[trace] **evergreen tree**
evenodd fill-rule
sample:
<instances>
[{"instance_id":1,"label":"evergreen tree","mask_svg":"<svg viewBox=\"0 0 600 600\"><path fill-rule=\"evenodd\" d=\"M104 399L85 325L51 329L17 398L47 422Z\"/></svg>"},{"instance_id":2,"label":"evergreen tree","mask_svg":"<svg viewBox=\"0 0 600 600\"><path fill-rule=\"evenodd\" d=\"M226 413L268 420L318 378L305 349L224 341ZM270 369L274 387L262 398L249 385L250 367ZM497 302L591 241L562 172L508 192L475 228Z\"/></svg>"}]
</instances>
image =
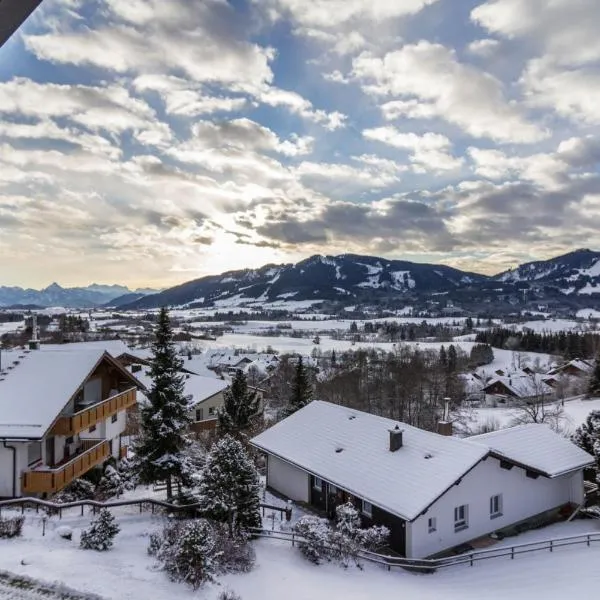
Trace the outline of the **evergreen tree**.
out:
<instances>
[{"instance_id":1,"label":"evergreen tree","mask_svg":"<svg viewBox=\"0 0 600 600\"><path fill-rule=\"evenodd\" d=\"M447 367L449 372L451 373L455 372L457 368L458 358L457 352L455 347L452 343L448 348L447 357Z\"/></svg>"},{"instance_id":2,"label":"evergreen tree","mask_svg":"<svg viewBox=\"0 0 600 600\"><path fill-rule=\"evenodd\" d=\"M600 353L596 359L594 368L589 382L588 391L588 396L600 396Z\"/></svg>"},{"instance_id":3,"label":"evergreen tree","mask_svg":"<svg viewBox=\"0 0 600 600\"><path fill-rule=\"evenodd\" d=\"M587 415L585 422L577 428L571 438L573 442L582 449L592 455L594 455L594 449L596 444L600 442L600 410L593 410Z\"/></svg>"},{"instance_id":4,"label":"evergreen tree","mask_svg":"<svg viewBox=\"0 0 600 600\"><path fill-rule=\"evenodd\" d=\"M191 421L188 414L189 406L188 398L184 396L184 377L181 373L182 361L177 355L167 310L163 308L160 312L152 350L153 354L150 373L152 384L148 397L149 403L141 407L141 433L135 449L137 469L140 483L150 484L159 481L166 481L168 500L173 497L172 483L174 478L185 485L189 484L189 467L184 452L188 444L186 430Z\"/></svg>"},{"instance_id":5,"label":"evergreen tree","mask_svg":"<svg viewBox=\"0 0 600 600\"><path fill-rule=\"evenodd\" d=\"M224 407L218 412L219 429L221 433L238 434L249 427L251 417L257 413L259 406L259 400L257 392L248 389L247 380L245 375L241 370L237 370L231 385L224 393Z\"/></svg>"},{"instance_id":6,"label":"evergreen tree","mask_svg":"<svg viewBox=\"0 0 600 600\"><path fill-rule=\"evenodd\" d=\"M114 537L119 533L120 529L113 516L108 509L103 508L96 519L92 521L90 528L81 532L80 543L80 547L84 549L92 549L100 551L108 550L113 544Z\"/></svg>"},{"instance_id":7,"label":"evergreen tree","mask_svg":"<svg viewBox=\"0 0 600 600\"><path fill-rule=\"evenodd\" d=\"M292 387L292 392L288 407L285 412L285 416L288 416L307 405L312 399L312 390L308 375L301 356L299 356Z\"/></svg>"},{"instance_id":8,"label":"evergreen tree","mask_svg":"<svg viewBox=\"0 0 600 600\"><path fill-rule=\"evenodd\" d=\"M227 523L231 537L245 527L261 527L260 502L260 489L258 473L253 463L240 442L227 435L214 444L206 459L199 490L201 508L206 516L215 520Z\"/></svg>"},{"instance_id":9,"label":"evergreen tree","mask_svg":"<svg viewBox=\"0 0 600 600\"><path fill-rule=\"evenodd\" d=\"M439 360L442 367L446 368L448 364L448 360L446 351L444 346L442 345L439 352Z\"/></svg>"}]
</instances>

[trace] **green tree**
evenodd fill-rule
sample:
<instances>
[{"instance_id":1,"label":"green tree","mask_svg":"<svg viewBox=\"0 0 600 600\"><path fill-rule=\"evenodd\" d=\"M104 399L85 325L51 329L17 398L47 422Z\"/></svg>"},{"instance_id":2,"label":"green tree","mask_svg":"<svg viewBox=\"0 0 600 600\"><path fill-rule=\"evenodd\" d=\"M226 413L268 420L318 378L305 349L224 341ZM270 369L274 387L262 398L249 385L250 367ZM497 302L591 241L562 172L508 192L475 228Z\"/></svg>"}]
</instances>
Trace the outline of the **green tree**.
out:
<instances>
[{"instance_id":1,"label":"green tree","mask_svg":"<svg viewBox=\"0 0 600 600\"><path fill-rule=\"evenodd\" d=\"M222 434L238 434L249 427L251 417L257 413L259 406L259 400L257 391L248 390L247 378L243 371L237 370L231 385L224 393L224 406L219 410L218 415L219 429Z\"/></svg>"},{"instance_id":2,"label":"green tree","mask_svg":"<svg viewBox=\"0 0 600 600\"><path fill-rule=\"evenodd\" d=\"M303 363L302 357L299 356L295 372L291 396L287 408L285 412L285 416L288 416L307 405L312 399L312 388L306 368Z\"/></svg>"},{"instance_id":3,"label":"green tree","mask_svg":"<svg viewBox=\"0 0 600 600\"><path fill-rule=\"evenodd\" d=\"M188 414L189 406L188 398L184 394L184 377L181 373L182 361L178 356L173 341L173 335L167 310L164 308L160 311L153 345L150 375L152 383L148 396L149 402L141 407L141 433L135 448L136 457L135 464L140 482L148 484L166 480L168 500L173 497L172 483L174 479L187 486L190 482L190 466L184 451L189 444L186 432L191 420Z\"/></svg>"},{"instance_id":4,"label":"green tree","mask_svg":"<svg viewBox=\"0 0 600 600\"><path fill-rule=\"evenodd\" d=\"M206 516L217 521L228 523L230 538L245 527L261 527L259 478L255 467L241 443L229 435L227 435L213 445L206 459L199 488L200 507Z\"/></svg>"},{"instance_id":5,"label":"green tree","mask_svg":"<svg viewBox=\"0 0 600 600\"><path fill-rule=\"evenodd\" d=\"M600 353L595 361L594 369L590 378L588 389L588 396L600 396Z\"/></svg>"}]
</instances>

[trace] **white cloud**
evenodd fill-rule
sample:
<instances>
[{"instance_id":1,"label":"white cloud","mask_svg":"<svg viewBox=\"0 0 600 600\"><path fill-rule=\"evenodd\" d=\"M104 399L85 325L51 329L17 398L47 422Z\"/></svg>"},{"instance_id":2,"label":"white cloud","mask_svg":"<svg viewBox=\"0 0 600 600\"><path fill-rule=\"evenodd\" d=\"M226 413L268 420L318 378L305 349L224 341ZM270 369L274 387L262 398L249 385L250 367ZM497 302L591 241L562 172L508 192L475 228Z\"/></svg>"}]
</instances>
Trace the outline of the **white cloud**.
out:
<instances>
[{"instance_id":1,"label":"white cloud","mask_svg":"<svg viewBox=\"0 0 600 600\"><path fill-rule=\"evenodd\" d=\"M562 64L575 65L600 59L600 38L598 34L598 23L600 19L600 3L596 0L490 0L474 8L471 14L472 20L493 33L498 34L510 39L517 38L536 40L541 44L543 52L550 55L554 61Z\"/></svg>"},{"instance_id":2,"label":"white cloud","mask_svg":"<svg viewBox=\"0 0 600 600\"><path fill-rule=\"evenodd\" d=\"M500 45L500 41L493 39L487 38L485 39L481 39L475 40L468 45L468 51L472 54L483 57L487 57L491 56L496 52Z\"/></svg>"},{"instance_id":3,"label":"white cloud","mask_svg":"<svg viewBox=\"0 0 600 600\"><path fill-rule=\"evenodd\" d=\"M410 152L410 160L413 164L413 170L420 173L448 171L458 169L463 165L463 159L454 157L450 152L452 145L449 139L443 135L432 133L427 133L423 135L418 135L414 133L403 133L390 126L364 130L362 135L367 139L378 141L397 148L404 149Z\"/></svg>"},{"instance_id":4,"label":"white cloud","mask_svg":"<svg viewBox=\"0 0 600 600\"><path fill-rule=\"evenodd\" d=\"M355 77L363 82L363 88L366 92L381 96L390 96L427 102L428 117L434 109L436 115L459 127L474 137L487 137L501 142L530 143L543 139L547 134L534 124L528 122L522 110L505 98L503 86L499 80L484 72L457 60L455 52L439 44L422 41L417 44L405 46L399 50L388 53L382 59L366 52L353 60L353 72Z\"/></svg>"}]
</instances>

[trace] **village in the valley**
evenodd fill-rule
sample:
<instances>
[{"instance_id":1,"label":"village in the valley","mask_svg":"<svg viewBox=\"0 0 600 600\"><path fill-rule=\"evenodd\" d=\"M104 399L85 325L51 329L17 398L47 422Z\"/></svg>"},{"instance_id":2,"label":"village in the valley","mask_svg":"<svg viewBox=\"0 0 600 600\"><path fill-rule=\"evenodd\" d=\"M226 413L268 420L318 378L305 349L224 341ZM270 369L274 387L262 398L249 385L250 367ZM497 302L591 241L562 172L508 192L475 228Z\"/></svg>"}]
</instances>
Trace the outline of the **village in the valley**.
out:
<instances>
[{"instance_id":1,"label":"village in the valley","mask_svg":"<svg viewBox=\"0 0 600 600\"><path fill-rule=\"evenodd\" d=\"M0 555L16 580L35 586L51 568L73 593L102 595L106 577L117 568L123 596L208 593L231 599L248 587L256 591L273 570L295 570L335 587L351 573L352 587L372 585L383 590L399 579L424 598L429 593L420 572L441 578L497 576L517 561L552 562L554 551L563 560L593 561L600 542L597 471L600 440L600 369L595 357L600 343L595 318L558 319L542 315L508 319L390 316L356 320L304 310L272 322L242 308L232 320L215 321L215 315L189 308L139 313L67 310L3 311L0 386ZM90 572L88 547L99 552Z\"/></svg>"}]
</instances>

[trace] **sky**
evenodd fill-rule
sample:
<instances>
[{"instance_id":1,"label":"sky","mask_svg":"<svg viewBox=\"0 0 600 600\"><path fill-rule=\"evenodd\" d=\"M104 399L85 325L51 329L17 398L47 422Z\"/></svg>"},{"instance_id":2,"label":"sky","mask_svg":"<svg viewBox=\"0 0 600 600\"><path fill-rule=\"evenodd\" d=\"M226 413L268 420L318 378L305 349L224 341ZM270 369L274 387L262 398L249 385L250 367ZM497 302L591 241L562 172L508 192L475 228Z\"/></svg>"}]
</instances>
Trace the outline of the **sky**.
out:
<instances>
[{"instance_id":1,"label":"sky","mask_svg":"<svg viewBox=\"0 0 600 600\"><path fill-rule=\"evenodd\" d=\"M598 0L47 0L0 51L0 285L42 287L54 281L73 286L97 282L161 287L228 270L299 260L313 254L356 253L443 264L493 274L527 260L544 259L581 247L600 248L600 8Z\"/></svg>"}]
</instances>

